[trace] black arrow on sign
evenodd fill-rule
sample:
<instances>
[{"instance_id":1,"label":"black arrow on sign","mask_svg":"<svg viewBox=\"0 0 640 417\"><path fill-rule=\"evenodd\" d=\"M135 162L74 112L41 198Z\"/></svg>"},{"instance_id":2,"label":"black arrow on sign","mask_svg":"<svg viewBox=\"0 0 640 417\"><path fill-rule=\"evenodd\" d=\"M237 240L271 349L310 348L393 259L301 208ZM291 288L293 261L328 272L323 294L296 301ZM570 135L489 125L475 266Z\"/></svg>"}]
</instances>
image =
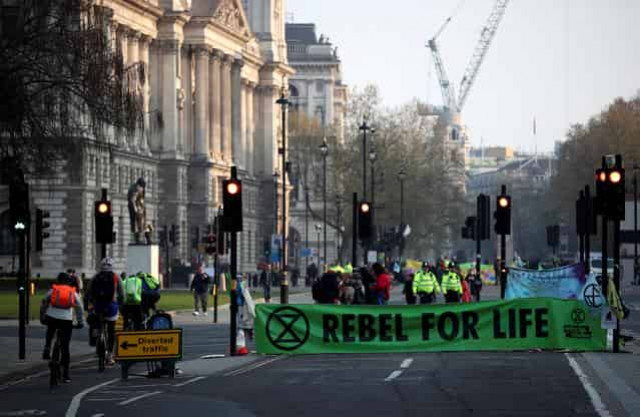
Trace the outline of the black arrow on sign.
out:
<instances>
[{"instance_id":1,"label":"black arrow on sign","mask_svg":"<svg viewBox=\"0 0 640 417\"><path fill-rule=\"evenodd\" d=\"M130 347L136 347L139 345L130 343L128 341L124 341L120 346L123 350L127 350Z\"/></svg>"}]
</instances>

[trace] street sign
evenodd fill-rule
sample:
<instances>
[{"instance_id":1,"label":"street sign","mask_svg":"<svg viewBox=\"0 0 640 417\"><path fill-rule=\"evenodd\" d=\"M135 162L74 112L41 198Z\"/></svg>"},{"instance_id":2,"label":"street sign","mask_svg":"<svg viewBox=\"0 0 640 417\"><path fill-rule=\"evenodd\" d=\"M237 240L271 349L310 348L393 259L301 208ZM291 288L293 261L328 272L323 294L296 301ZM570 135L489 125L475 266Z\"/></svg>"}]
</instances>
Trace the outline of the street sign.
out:
<instances>
[{"instance_id":1,"label":"street sign","mask_svg":"<svg viewBox=\"0 0 640 417\"><path fill-rule=\"evenodd\" d=\"M152 331L132 331L116 332L115 348L115 360L144 360L167 359L180 359L182 356L182 329L170 329L172 330Z\"/></svg>"}]
</instances>

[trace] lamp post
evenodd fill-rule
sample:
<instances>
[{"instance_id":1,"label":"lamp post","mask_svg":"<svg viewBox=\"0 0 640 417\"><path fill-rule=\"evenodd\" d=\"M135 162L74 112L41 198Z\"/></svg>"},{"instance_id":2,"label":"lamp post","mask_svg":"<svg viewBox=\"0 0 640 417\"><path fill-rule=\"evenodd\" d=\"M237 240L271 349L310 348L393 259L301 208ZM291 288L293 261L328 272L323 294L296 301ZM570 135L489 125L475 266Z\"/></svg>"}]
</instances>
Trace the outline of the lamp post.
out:
<instances>
[{"instance_id":1,"label":"lamp post","mask_svg":"<svg viewBox=\"0 0 640 417\"><path fill-rule=\"evenodd\" d=\"M371 169L371 205L374 210L372 210L372 224L375 231L375 217L374 219L375 211L375 162L377 156L373 144L369 153L369 157ZM376 239L376 235L374 232L374 242Z\"/></svg>"},{"instance_id":2,"label":"lamp post","mask_svg":"<svg viewBox=\"0 0 640 417\"><path fill-rule=\"evenodd\" d=\"M341 249L340 241L342 233L341 218L341 211L342 199L339 193L336 197L336 201L337 231L338 232L337 239L337 255L339 263L342 264L342 260Z\"/></svg>"},{"instance_id":3,"label":"lamp post","mask_svg":"<svg viewBox=\"0 0 640 417\"><path fill-rule=\"evenodd\" d=\"M366 163L367 157L366 144L367 132L370 131L375 134L375 129L368 125L365 117L361 126L359 126L359 130L363 132L363 148L362 152L363 156L363 168L362 172L363 178L363 201L366 201L366 188L367 190L366 181Z\"/></svg>"},{"instance_id":4,"label":"lamp post","mask_svg":"<svg viewBox=\"0 0 640 417\"><path fill-rule=\"evenodd\" d=\"M317 234L317 239L318 253L317 257L318 261L318 268L320 268L321 261L320 250L320 231L322 230L322 226L320 224L316 224L315 227Z\"/></svg>"},{"instance_id":5,"label":"lamp post","mask_svg":"<svg viewBox=\"0 0 640 417\"><path fill-rule=\"evenodd\" d=\"M309 208L309 187L305 184L304 188L305 198L305 247L308 252L309 249L309 224L308 220ZM305 267L308 267L309 261L309 256L305 256ZM309 285L310 282L307 275L306 268L305 270L305 278L306 276L305 282Z\"/></svg>"},{"instance_id":6,"label":"lamp post","mask_svg":"<svg viewBox=\"0 0 640 417\"><path fill-rule=\"evenodd\" d=\"M280 150L279 150L282 156L282 249L282 273L283 275L281 283L281 304L288 304L288 292L287 269L287 242L286 219L287 212L286 207L286 173L287 169L286 156L286 152L287 148L286 143L286 111L290 103L285 96L283 86L280 98L275 102L281 106L281 123L282 141Z\"/></svg>"},{"instance_id":7,"label":"lamp post","mask_svg":"<svg viewBox=\"0 0 640 417\"><path fill-rule=\"evenodd\" d=\"M278 230L278 180L280 175L277 169L272 175L274 183L274 222L273 231L275 236L279 235ZM278 247L279 251L281 252L281 247Z\"/></svg>"},{"instance_id":8,"label":"lamp post","mask_svg":"<svg viewBox=\"0 0 640 417\"><path fill-rule=\"evenodd\" d=\"M401 260L402 258L403 249L404 243L404 180L406 179L407 175L406 171L403 165L398 173L398 179L400 183L400 244L399 253Z\"/></svg>"},{"instance_id":9,"label":"lamp post","mask_svg":"<svg viewBox=\"0 0 640 417\"><path fill-rule=\"evenodd\" d=\"M634 275L633 282L635 285L639 285L638 279L638 275L640 271L638 271L638 240L637 236L638 232L638 212L637 207L638 203L637 176L637 171L640 167L636 163L633 166L634 175L633 179L634 195Z\"/></svg>"},{"instance_id":10,"label":"lamp post","mask_svg":"<svg viewBox=\"0 0 640 417\"><path fill-rule=\"evenodd\" d=\"M327 204L326 170L326 165L327 161L328 149L326 138L325 136L322 143L319 147L323 158L323 220L324 234L323 249L324 261L326 265L327 259Z\"/></svg>"}]
</instances>

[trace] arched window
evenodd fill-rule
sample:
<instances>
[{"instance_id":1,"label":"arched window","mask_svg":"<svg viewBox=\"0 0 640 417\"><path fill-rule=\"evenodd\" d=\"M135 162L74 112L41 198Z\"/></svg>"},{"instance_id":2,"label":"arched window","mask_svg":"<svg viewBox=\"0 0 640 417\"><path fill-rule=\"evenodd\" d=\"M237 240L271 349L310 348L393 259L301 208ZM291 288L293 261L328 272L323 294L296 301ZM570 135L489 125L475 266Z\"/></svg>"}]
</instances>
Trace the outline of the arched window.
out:
<instances>
[{"instance_id":1,"label":"arched window","mask_svg":"<svg viewBox=\"0 0 640 417\"><path fill-rule=\"evenodd\" d=\"M291 105L291 109L296 112L299 108L299 91L295 85L291 84L289 86L289 90Z\"/></svg>"},{"instance_id":2,"label":"arched window","mask_svg":"<svg viewBox=\"0 0 640 417\"><path fill-rule=\"evenodd\" d=\"M0 255L12 255L16 253L16 244L15 237L12 230L12 225L10 211L6 209L0 216Z\"/></svg>"}]
</instances>

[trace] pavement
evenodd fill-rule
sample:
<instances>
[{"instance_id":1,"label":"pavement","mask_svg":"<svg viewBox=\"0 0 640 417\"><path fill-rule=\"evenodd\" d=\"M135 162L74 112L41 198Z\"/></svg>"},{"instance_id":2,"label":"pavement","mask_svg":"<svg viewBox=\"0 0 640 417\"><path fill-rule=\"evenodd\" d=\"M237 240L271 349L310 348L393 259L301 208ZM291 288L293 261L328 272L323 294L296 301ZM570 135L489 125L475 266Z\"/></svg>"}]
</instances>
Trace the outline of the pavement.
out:
<instances>
[{"instance_id":1,"label":"pavement","mask_svg":"<svg viewBox=\"0 0 640 417\"><path fill-rule=\"evenodd\" d=\"M426 414L438 416L640 416L640 364L637 339L627 344L620 354L600 352L576 353L544 352L459 352L395 354L281 356L254 355L227 357L229 333L227 307L219 310L219 323L214 326L211 315L194 317L190 311L174 312L174 324L184 330L184 358L179 364L181 372L174 380L146 378L144 364L135 365L128 381L121 381L117 366L99 374L91 349L83 359L85 331L74 334L73 357L78 356L72 367L73 383L62 385L52 392L48 388L45 370L0 386L0 416L20 415L79 416L116 416L121 417L146 415L165 416L327 416L422 416ZM623 333L634 333L640 331L640 288L628 285L624 287L625 300L633 310L630 318L623 322ZM2 359L11 359L10 348L17 357L16 322L0 322L0 346L4 347ZM41 349L42 326L30 325L28 334L38 355ZM498 299L499 288L484 286L482 299ZM310 293L291 295L290 303L311 303ZM392 303L403 303L400 286L392 291Z\"/></svg>"}]
</instances>

